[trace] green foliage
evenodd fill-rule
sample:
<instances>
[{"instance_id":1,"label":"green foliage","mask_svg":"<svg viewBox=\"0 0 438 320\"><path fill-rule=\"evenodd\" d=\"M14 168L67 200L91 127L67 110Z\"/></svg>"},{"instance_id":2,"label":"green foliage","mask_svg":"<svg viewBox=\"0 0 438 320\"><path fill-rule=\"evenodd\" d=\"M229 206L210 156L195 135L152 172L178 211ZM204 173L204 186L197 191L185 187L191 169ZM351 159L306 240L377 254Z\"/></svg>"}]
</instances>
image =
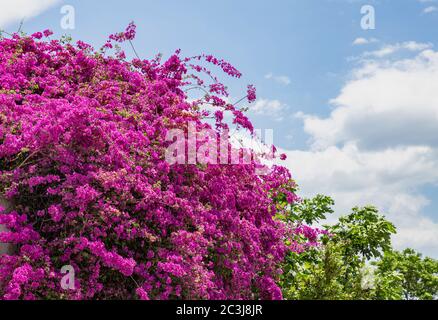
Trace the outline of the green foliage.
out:
<instances>
[{"instance_id":1,"label":"green foliage","mask_svg":"<svg viewBox=\"0 0 438 320\"><path fill-rule=\"evenodd\" d=\"M340 218L338 224L330 228L330 232L334 234L333 240L345 242L345 256L357 256L368 259L380 257L383 252L391 248L391 235L396 233L396 229L394 225L379 214L378 210L375 207L370 206L362 208L353 208L351 214Z\"/></svg>"},{"instance_id":2,"label":"green foliage","mask_svg":"<svg viewBox=\"0 0 438 320\"><path fill-rule=\"evenodd\" d=\"M318 195L311 199L306 199L293 205L292 209L288 217L290 221L304 222L307 224L317 223L322 220L326 219L327 214L333 213L332 207L334 203L333 199L327 196L322 195Z\"/></svg>"},{"instance_id":3,"label":"green foliage","mask_svg":"<svg viewBox=\"0 0 438 320\"><path fill-rule=\"evenodd\" d=\"M362 208L353 208L350 214L339 218L336 224L326 227L329 233L322 238L322 245L300 254L292 253L287 256L284 265L284 273L280 284L286 299L320 300L389 300L412 299L436 299L438 295L438 261L430 258L422 258L420 254L411 249L399 252L393 250L391 244L391 236L397 232L395 226L381 215L375 207L369 206ZM314 223L325 219L327 214L332 213L333 200L329 197L319 195L312 199L307 199L292 207L292 212L287 216L290 222L295 221L299 223Z\"/></svg>"},{"instance_id":4,"label":"green foliage","mask_svg":"<svg viewBox=\"0 0 438 320\"><path fill-rule=\"evenodd\" d=\"M313 249L309 252L302 255L293 254L287 258L291 259L295 258L292 272L285 274L283 285L287 284L283 293L286 299L313 300L347 299L342 287L341 283L337 281L345 272L345 267L342 262L341 256L336 244L330 243L320 249Z\"/></svg>"},{"instance_id":5,"label":"green foliage","mask_svg":"<svg viewBox=\"0 0 438 320\"><path fill-rule=\"evenodd\" d=\"M380 282L377 283L377 290L376 294L378 299L402 299L411 300L416 299L425 300L438 299L438 261L427 257L423 259L421 254L411 249L407 249L402 252L392 251L387 251L381 260L373 263L377 268L376 274Z\"/></svg>"}]
</instances>

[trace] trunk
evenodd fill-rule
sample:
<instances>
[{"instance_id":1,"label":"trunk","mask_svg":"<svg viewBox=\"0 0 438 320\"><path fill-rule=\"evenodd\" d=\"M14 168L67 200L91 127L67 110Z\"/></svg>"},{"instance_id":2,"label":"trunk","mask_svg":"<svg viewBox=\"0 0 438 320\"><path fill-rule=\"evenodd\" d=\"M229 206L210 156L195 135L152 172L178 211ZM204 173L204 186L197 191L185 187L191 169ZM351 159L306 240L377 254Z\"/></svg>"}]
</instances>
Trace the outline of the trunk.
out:
<instances>
[{"instance_id":1,"label":"trunk","mask_svg":"<svg viewBox=\"0 0 438 320\"><path fill-rule=\"evenodd\" d=\"M0 243L0 255L7 254L13 254L14 250L14 246L10 244L8 244ZM4 199L0 194L0 206L6 209L6 210L10 210L10 205L6 199ZM7 231L8 231L6 227L5 226L0 224L0 233Z\"/></svg>"}]
</instances>

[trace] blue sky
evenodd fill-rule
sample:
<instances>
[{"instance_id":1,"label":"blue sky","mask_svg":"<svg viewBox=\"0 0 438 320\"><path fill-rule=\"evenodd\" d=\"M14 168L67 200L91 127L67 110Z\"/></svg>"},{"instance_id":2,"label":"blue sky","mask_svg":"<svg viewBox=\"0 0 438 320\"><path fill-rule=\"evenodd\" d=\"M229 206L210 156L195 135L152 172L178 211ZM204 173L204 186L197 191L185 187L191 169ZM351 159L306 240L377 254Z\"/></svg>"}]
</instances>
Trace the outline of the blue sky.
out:
<instances>
[{"instance_id":1,"label":"blue sky","mask_svg":"<svg viewBox=\"0 0 438 320\"><path fill-rule=\"evenodd\" d=\"M301 186L303 195L310 196L319 192L332 195L337 203L337 214L345 213L354 205L376 204L399 227L399 234L394 240L397 248L412 247L438 258L438 92L438 0L314 0L240 1L223 0L218 2L165 0L161 1L136 0L112 1L0 0L0 27L13 32L25 16L24 30L29 33L50 27L58 36L66 33L97 46L101 45L110 33L123 30L132 19L138 26L135 46L141 57L150 58L159 52L167 56L180 47L185 55L211 53L229 61L245 74L242 81L228 81L233 97L239 98L248 82L257 85L259 100L250 112L256 128L274 128L275 144L289 155L286 163ZM362 5L373 5L376 15L376 30L362 30ZM75 10L75 30L63 30L60 25L63 5L72 5Z\"/></svg>"}]
</instances>

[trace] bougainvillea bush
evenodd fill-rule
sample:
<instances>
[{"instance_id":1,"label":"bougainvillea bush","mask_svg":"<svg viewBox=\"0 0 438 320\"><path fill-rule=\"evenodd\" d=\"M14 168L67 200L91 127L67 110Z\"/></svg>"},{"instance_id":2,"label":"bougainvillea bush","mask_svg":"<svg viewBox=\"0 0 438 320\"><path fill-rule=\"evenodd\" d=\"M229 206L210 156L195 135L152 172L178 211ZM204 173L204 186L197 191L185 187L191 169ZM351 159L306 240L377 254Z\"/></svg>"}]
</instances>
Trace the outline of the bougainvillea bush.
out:
<instances>
[{"instance_id":1,"label":"bougainvillea bush","mask_svg":"<svg viewBox=\"0 0 438 320\"><path fill-rule=\"evenodd\" d=\"M0 298L5 299L282 299L281 291L277 284L281 272L279 268L287 251L296 247L295 236L303 231L276 219L288 206L283 204L297 201L294 184L289 172L281 166L275 166L265 175L257 175L258 160L234 165L212 164L168 164L164 155L170 143L166 138L168 131L175 128L184 129L188 123L195 123L198 129L213 128L218 135L229 126L223 122L224 113L232 114L234 126L253 132L251 122L236 106L226 103L227 90L205 66L217 68L238 79L241 74L228 63L208 55L184 58L177 52L164 62L159 58L127 61L120 43L133 40L136 28L132 23L126 31L112 36L101 49L96 50L84 43L50 39L50 30L28 36L15 34L0 39L0 195L11 207L0 209L0 224L6 229L0 233L0 243L13 244L14 251L0 256ZM71 265L75 271L74 289L63 290L61 267ZM213 113L200 108L201 100L188 99L188 88L201 87L206 93L201 101L216 108ZM248 86L248 100L255 100L255 88ZM206 121L211 116L216 124Z\"/></svg>"}]
</instances>

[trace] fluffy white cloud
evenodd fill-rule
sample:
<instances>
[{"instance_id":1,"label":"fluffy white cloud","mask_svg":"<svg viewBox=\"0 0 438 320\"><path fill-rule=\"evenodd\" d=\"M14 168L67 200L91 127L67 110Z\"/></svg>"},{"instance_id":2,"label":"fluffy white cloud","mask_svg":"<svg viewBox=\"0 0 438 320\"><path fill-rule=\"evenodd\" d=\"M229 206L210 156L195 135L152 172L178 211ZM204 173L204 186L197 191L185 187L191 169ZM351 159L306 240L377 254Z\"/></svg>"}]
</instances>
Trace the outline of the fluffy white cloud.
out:
<instances>
[{"instance_id":1,"label":"fluffy white cloud","mask_svg":"<svg viewBox=\"0 0 438 320\"><path fill-rule=\"evenodd\" d=\"M421 51L432 48L434 46L430 43L421 43L413 41L409 41L407 42L398 43L390 45L386 45L378 50L367 52L365 52L363 56L366 57L378 58L382 58L403 50L408 51Z\"/></svg>"},{"instance_id":2,"label":"fluffy white cloud","mask_svg":"<svg viewBox=\"0 0 438 320\"><path fill-rule=\"evenodd\" d=\"M12 23L18 22L23 19L27 19L36 16L40 14L60 1L61 0L0 0L0 27L4 27Z\"/></svg>"},{"instance_id":3,"label":"fluffy white cloud","mask_svg":"<svg viewBox=\"0 0 438 320\"><path fill-rule=\"evenodd\" d=\"M289 77L284 75L274 75L273 73L269 73L265 75L265 79L272 80L282 85L288 86L287 85L291 84L291 81Z\"/></svg>"},{"instance_id":4,"label":"fluffy white cloud","mask_svg":"<svg viewBox=\"0 0 438 320\"><path fill-rule=\"evenodd\" d=\"M319 148L355 140L362 148L383 148L391 146L427 145L438 146L438 137L437 133L438 123L438 52L430 50L425 50L412 59L408 59L397 61L371 61L364 64L362 68L355 71L353 79L344 86L339 96L331 101L335 108L329 118L321 118L310 115L298 114L304 119L305 129L313 138L313 146Z\"/></svg>"},{"instance_id":5,"label":"fluffy white cloud","mask_svg":"<svg viewBox=\"0 0 438 320\"><path fill-rule=\"evenodd\" d=\"M268 116L274 119L274 120L279 121L283 120L284 111L287 109L287 105L278 100L258 99L255 103L255 104L250 106L249 109L250 112L257 115L263 115Z\"/></svg>"},{"instance_id":6,"label":"fluffy white cloud","mask_svg":"<svg viewBox=\"0 0 438 320\"><path fill-rule=\"evenodd\" d=\"M374 38L369 38L369 39L361 37L358 38L357 38L353 41L353 45L364 45L372 43L378 42L378 39Z\"/></svg>"},{"instance_id":7,"label":"fluffy white cloud","mask_svg":"<svg viewBox=\"0 0 438 320\"><path fill-rule=\"evenodd\" d=\"M347 213L352 206L360 205L375 204L397 225L399 232L393 241L398 248L412 247L438 258L438 223L422 214L422 210L429 204L429 200L419 191L426 186L438 185L438 52L413 42L386 47L406 49L411 52L422 50L413 57L395 60L389 55L374 55L372 60L362 61L359 67L352 74L351 80L346 83L337 97L331 101L334 108L330 115L326 118L301 113L297 115L303 119L305 131L312 137L311 149L306 151L281 150L289 156L286 164L291 170L306 196L323 193L333 196L337 203L337 215Z\"/></svg>"},{"instance_id":8,"label":"fluffy white cloud","mask_svg":"<svg viewBox=\"0 0 438 320\"><path fill-rule=\"evenodd\" d=\"M430 7L426 7L423 11L423 13L427 14L430 13L434 12L438 10L438 7L434 6L428 6Z\"/></svg>"},{"instance_id":9,"label":"fluffy white cloud","mask_svg":"<svg viewBox=\"0 0 438 320\"><path fill-rule=\"evenodd\" d=\"M353 143L342 147L333 146L323 150L305 151L299 151L279 150L287 154L288 158L283 164L290 168L294 177L299 184L304 196L310 197L320 193L332 196L336 201L336 213L332 219L349 212L355 206L376 205L398 228L398 233L393 242L397 248L413 247L427 254L438 257L438 224L421 214L422 209L429 204L428 200L416 191L421 186L428 183L436 183L438 179L438 159L436 151L426 147L414 147L395 149L390 149L383 151L361 151Z\"/></svg>"}]
</instances>

